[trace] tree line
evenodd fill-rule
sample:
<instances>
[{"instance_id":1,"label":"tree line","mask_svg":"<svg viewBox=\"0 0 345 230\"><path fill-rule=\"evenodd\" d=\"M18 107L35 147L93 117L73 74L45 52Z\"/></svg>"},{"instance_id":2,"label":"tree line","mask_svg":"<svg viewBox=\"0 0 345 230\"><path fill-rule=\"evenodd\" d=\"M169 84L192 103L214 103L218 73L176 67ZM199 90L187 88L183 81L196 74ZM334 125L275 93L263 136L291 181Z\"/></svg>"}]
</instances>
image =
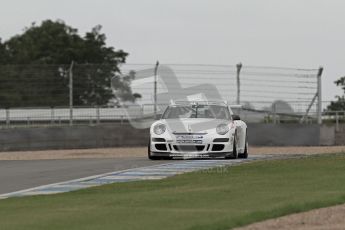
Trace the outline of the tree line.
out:
<instances>
[{"instance_id":1,"label":"tree line","mask_svg":"<svg viewBox=\"0 0 345 230\"><path fill-rule=\"evenodd\" d=\"M120 65L125 63L128 53L106 45L106 36L101 31L101 26L96 26L83 36L78 34L78 30L67 25L62 21L45 20L39 25L33 24L24 30L22 34L16 35L5 41L0 40L0 108L11 107L46 106L52 107L69 105L69 71L73 61L73 105L81 106L106 105L112 98L116 101L133 101L141 95L131 93L130 83L134 78L135 72L123 77L120 70ZM111 80L117 92L115 96L111 86Z\"/></svg>"},{"instance_id":2,"label":"tree line","mask_svg":"<svg viewBox=\"0 0 345 230\"><path fill-rule=\"evenodd\" d=\"M336 81L335 82L336 85L341 87L344 92L344 94L341 96L336 96L336 100L331 102L330 105L328 105L327 109L333 111L341 111L345 110L345 80L345 76L343 77L342 77Z\"/></svg>"},{"instance_id":3,"label":"tree line","mask_svg":"<svg viewBox=\"0 0 345 230\"><path fill-rule=\"evenodd\" d=\"M120 70L120 66L125 63L128 53L122 50L117 50L113 47L106 45L106 35L101 32L101 25L96 26L82 36L78 33L77 29L67 25L62 21L45 20L39 26L34 23L24 30L22 34L16 35L5 41L0 40L0 108L17 107L54 106L67 106L69 101L69 71L73 60L73 104L77 106L100 106L107 105L111 99L117 103L124 101L134 101L141 96L131 91L130 83L135 77L135 71L123 77ZM345 110L345 98L342 94L326 108L330 110ZM335 84L343 89L345 95L345 76L337 80ZM110 86L111 81L116 92L115 96Z\"/></svg>"}]
</instances>

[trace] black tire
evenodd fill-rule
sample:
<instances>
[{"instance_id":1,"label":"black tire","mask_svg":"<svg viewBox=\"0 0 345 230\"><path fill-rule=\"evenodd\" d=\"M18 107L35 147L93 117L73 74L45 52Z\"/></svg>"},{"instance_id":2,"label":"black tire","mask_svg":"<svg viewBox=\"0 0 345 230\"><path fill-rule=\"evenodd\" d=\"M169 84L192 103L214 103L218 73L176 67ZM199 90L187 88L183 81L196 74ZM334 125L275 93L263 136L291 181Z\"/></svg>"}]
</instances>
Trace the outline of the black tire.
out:
<instances>
[{"instance_id":1,"label":"black tire","mask_svg":"<svg viewBox=\"0 0 345 230\"><path fill-rule=\"evenodd\" d=\"M233 147L233 151L231 155L224 157L227 159L236 159L238 156L237 149L236 145L237 145L236 141L236 137L234 140Z\"/></svg>"},{"instance_id":2,"label":"black tire","mask_svg":"<svg viewBox=\"0 0 345 230\"><path fill-rule=\"evenodd\" d=\"M245 144L245 148L243 153L239 154L238 155L239 158L244 158L244 159L248 158L248 146L247 137L247 133L246 135Z\"/></svg>"},{"instance_id":3,"label":"black tire","mask_svg":"<svg viewBox=\"0 0 345 230\"><path fill-rule=\"evenodd\" d=\"M174 158L169 156L165 156L160 159L165 160L172 160Z\"/></svg>"},{"instance_id":4,"label":"black tire","mask_svg":"<svg viewBox=\"0 0 345 230\"><path fill-rule=\"evenodd\" d=\"M156 156L152 156L151 154L150 147L150 142L148 145L148 158L151 160L158 160L160 159Z\"/></svg>"},{"instance_id":5,"label":"black tire","mask_svg":"<svg viewBox=\"0 0 345 230\"><path fill-rule=\"evenodd\" d=\"M246 141L244 153L238 154L239 159L240 158L244 158L244 159L248 158L248 146L247 148L248 144Z\"/></svg>"}]
</instances>

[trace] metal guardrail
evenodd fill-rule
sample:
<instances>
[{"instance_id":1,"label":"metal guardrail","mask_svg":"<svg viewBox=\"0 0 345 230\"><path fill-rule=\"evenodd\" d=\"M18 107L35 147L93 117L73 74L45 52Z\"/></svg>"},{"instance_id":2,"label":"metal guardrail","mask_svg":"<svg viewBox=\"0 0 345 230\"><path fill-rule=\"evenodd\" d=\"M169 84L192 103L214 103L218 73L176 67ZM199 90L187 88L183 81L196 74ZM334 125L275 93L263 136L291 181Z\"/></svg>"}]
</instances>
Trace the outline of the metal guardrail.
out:
<instances>
[{"instance_id":1,"label":"metal guardrail","mask_svg":"<svg viewBox=\"0 0 345 230\"><path fill-rule=\"evenodd\" d=\"M70 108L66 107L42 108L20 108L0 109L0 128L32 127L68 125L95 125L103 123L125 123L131 120L153 118L154 116L154 108L153 104L141 105L135 104L121 107L74 107L73 109L72 118L70 115ZM159 112L161 112L165 109L165 105L158 104Z\"/></svg>"},{"instance_id":2,"label":"metal guardrail","mask_svg":"<svg viewBox=\"0 0 345 230\"><path fill-rule=\"evenodd\" d=\"M115 108L113 107L79 107L73 108L73 112L72 123L70 120L70 111L68 107L50 108L22 108L0 109L0 128L31 127L62 126L71 125L95 125L109 123L127 123L129 119L141 119L154 118L154 107L151 103L150 105L132 105L124 107ZM308 124L313 123L317 123L317 118L316 114L310 114L305 118L303 113L284 113L272 111L246 108L242 108L239 113L244 121L252 123L271 123L275 124L282 123L300 123L302 118L304 117L304 123ZM336 130L339 130L339 123L345 123L345 111L324 111L322 114L322 119L324 123L334 123L336 126ZM164 109L166 105L159 105L160 114Z\"/></svg>"},{"instance_id":3,"label":"metal guardrail","mask_svg":"<svg viewBox=\"0 0 345 230\"><path fill-rule=\"evenodd\" d=\"M48 126L65 125L70 124L70 112L69 108L14 108L12 109L0 109L0 127L5 128L18 127L22 127L26 126L30 127L39 125L40 126ZM138 106L134 106L129 108L113 108L91 107L85 107L73 108L72 124L87 124L91 125L103 123L109 123L113 122L122 123L128 120L129 116L133 118L138 118L143 116L145 108Z\"/></svg>"}]
</instances>

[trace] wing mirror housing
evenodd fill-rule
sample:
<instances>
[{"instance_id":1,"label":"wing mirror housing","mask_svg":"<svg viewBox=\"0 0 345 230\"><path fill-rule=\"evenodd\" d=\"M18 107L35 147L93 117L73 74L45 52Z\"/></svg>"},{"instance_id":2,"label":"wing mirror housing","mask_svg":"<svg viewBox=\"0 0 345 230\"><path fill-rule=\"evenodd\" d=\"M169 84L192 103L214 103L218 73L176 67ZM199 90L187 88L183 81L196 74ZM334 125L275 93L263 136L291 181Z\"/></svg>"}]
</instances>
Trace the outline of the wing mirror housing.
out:
<instances>
[{"instance_id":1,"label":"wing mirror housing","mask_svg":"<svg viewBox=\"0 0 345 230\"><path fill-rule=\"evenodd\" d=\"M240 116L238 115L232 115L232 119L235 120L241 120Z\"/></svg>"}]
</instances>

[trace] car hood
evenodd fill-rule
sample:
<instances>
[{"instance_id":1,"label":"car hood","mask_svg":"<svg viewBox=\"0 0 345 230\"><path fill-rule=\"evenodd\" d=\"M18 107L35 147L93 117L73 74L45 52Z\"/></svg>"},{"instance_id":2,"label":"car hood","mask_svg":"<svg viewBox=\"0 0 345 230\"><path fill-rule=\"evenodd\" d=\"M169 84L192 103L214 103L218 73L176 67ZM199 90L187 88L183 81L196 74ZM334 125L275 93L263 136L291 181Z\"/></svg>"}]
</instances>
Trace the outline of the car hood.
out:
<instances>
[{"instance_id":1,"label":"car hood","mask_svg":"<svg viewBox=\"0 0 345 230\"><path fill-rule=\"evenodd\" d=\"M224 123L228 124L230 122L227 120L216 119L198 118L183 118L179 119L166 119L161 121L166 124L168 129L172 133L195 133L206 132L209 130L215 129L219 124L223 124Z\"/></svg>"}]
</instances>

